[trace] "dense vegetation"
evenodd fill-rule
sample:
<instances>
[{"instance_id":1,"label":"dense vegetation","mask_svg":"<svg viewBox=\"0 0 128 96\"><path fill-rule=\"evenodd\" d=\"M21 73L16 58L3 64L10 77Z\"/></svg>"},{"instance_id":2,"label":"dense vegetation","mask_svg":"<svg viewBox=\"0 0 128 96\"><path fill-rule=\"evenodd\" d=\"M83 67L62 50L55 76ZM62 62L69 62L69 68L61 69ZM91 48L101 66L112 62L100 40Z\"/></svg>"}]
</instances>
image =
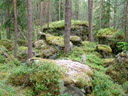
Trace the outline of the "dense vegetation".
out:
<instances>
[{"instance_id":1,"label":"dense vegetation","mask_svg":"<svg viewBox=\"0 0 128 96\"><path fill-rule=\"evenodd\" d=\"M127 96L128 94L128 27L128 21L127 23L128 15L128 0L1 0L0 3L0 70L0 96ZM85 70L81 68L88 68Z\"/></svg>"}]
</instances>

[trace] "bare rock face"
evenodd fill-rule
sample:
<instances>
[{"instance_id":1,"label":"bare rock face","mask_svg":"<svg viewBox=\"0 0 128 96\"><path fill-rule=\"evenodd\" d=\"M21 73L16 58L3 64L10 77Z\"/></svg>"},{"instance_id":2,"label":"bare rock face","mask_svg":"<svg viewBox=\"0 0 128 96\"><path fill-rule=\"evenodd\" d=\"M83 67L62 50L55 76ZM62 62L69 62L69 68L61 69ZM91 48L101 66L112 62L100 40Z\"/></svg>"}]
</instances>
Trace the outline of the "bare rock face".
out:
<instances>
[{"instance_id":1,"label":"bare rock face","mask_svg":"<svg viewBox=\"0 0 128 96\"><path fill-rule=\"evenodd\" d=\"M91 92L92 86L91 82L93 73L89 66L82 64L78 62L76 62L69 60L53 60L45 59L37 58L33 58L29 60L36 63L34 64L37 64L39 67L39 64L41 64L41 62L50 62L59 66L60 70L63 70L61 71L65 73L63 75L62 77L64 78L61 78L62 84L60 85L60 89L61 93L60 91L61 94L70 93L70 95L75 96L86 96L84 95L80 95L82 94L86 94L87 92ZM75 94L77 95L74 95Z\"/></svg>"}]
</instances>

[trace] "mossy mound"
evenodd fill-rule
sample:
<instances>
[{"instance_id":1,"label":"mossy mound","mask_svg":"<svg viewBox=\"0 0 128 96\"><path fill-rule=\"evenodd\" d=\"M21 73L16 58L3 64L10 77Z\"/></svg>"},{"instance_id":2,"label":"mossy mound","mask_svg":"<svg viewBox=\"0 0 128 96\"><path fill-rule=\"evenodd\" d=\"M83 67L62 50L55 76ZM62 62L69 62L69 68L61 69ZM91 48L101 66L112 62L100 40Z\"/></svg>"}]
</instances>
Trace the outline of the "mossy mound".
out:
<instances>
[{"instance_id":1,"label":"mossy mound","mask_svg":"<svg viewBox=\"0 0 128 96\"><path fill-rule=\"evenodd\" d=\"M40 65L41 66L35 66L37 65L33 64L30 66L22 65L16 68L11 72L9 77L7 81L8 81L8 83L13 85L18 86L30 87L31 91L33 94L33 96L47 96L51 95L54 96L59 95L59 85L61 76L61 72L59 71L58 66L55 65L47 62L45 62Z\"/></svg>"},{"instance_id":2,"label":"mossy mound","mask_svg":"<svg viewBox=\"0 0 128 96\"><path fill-rule=\"evenodd\" d=\"M73 20L71 22L71 35L75 35L81 37L82 40L88 40L88 22L85 21ZM64 20L60 21L50 23L49 28L49 32L50 34L54 34L56 36L63 36L64 32L65 32L64 28L65 24L64 25ZM47 33L47 25L43 26L43 32L46 33Z\"/></svg>"},{"instance_id":3,"label":"mossy mound","mask_svg":"<svg viewBox=\"0 0 128 96\"><path fill-rule=\"evenodd\" d=\"M55 45L60 47L64 47L64 39L62 37L50 35L51 34L47 34L46 37L46 42L47 40L48 44Z\"/></svg>"},{"instance_id":4,"label":"mossy mound","mask_svg":"<svg viewBox=\"0 0 128 96\"><path fill-rule=\"evenodd\" d=\"M116 53L120 52L120 48L119 50L118 45L117 43L124 40L124 36L123 32L120 32L115 29L111 28L107 28L99 30L97 34L96 33L96 38L97 38L100 44L106 44L110 45L113 51L113 53L118 54Z\"/></svg>"},{"instance_id":5,"label":"mossy mound","mask_svg":"<svg viewBox=\"0 0 128 96\"><path fill-rule=\"evenodd\" d=\"M107 59L103 59L102 62L102 63L104 67L108 67L113 64L115 64L115 58L105 58Z\"/></svg>"},{"instance_id":6,"label":"mossy mound","mask_svg":"<svg viewBox=\"0 0 128 96\"><path fill-rule=\"evenodd\" d=\"M70 36L70 41L75 45L80 45L81 43L81 38L78 36Z\"/></svg>"},{"instance_id":7,"label":"mossy mound","mask_svg":"<svg viewBox=\"0 0 128 96\"><path fill-rule=\"evenodd\" d=\"M97 47L98 52L99 52L105 57L111 54L112 52L112 50L110 46L108 45L104 45L98 44Z\"/></svg>"},{"instance_id":8,"label":"mossy mound","mask_svg":"<svg viewBox=\"0 0 128 96\"><path fill-rule=\"evenodd\" d=\"M14 47L14 45L12 41L8 40L0 40L0 45L5 47L7 50L12 51Z\"/></svg>"},{"instance_id":9,"label":"mossy mound","mask_svg":"<svg viewBox=\"0 0 128 96\"><path fill-rule=\"evenodd\" d=\"M111 28L105 28L107 29L103 29L99 30L97 34L96 33L96 37L99 39L101 38L102 39L109 39L109 40L113 39L117 39L120 40L118 39L122 40L124 38L122 34L118 34L120 33L115 29Z\"/></svg>"}]
</instances>

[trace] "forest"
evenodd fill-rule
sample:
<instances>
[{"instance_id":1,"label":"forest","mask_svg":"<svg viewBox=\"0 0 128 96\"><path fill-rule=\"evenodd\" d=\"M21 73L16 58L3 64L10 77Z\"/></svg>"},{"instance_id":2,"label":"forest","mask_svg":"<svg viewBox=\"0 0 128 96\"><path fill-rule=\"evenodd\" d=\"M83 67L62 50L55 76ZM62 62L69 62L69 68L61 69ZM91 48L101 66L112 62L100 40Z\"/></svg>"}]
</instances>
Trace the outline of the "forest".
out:
<instances>
[{"instance_id":1,"label":"forest","mask_svg":"<svg viewBox=\"0 0 128 96\"><path fill-rule=\"evenodd\" d=\"M128 0L0 0L0 96L128 96Z\"/></svg>"}]
</instances>

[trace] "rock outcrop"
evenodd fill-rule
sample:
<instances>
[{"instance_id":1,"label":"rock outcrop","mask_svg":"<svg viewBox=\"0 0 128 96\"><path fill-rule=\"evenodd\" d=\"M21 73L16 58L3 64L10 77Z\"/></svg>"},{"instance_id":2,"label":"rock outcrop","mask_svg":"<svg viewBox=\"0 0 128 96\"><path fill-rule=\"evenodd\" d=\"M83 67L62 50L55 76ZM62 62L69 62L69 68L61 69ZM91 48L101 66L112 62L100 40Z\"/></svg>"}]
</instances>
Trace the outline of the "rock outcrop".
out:
<instances>
[{"instance_id":1,"label":"rock outcrop","mask_svg":"<svg viewBox=\"0 0 128 96\"><path fill-rule=\"evenodd\" d=\"M88 40L88 22L84 21L74 20L72 20L71 25L71 35L73 35L81 37L82 40ZM52 34L54 34L56 36L63 36L65 30L64 29L65 23L64 25L64 20L60 21L50 23L49 29L49 33ZM43 28L42 32L47 33L47 25L43 26Z\"/></svg>"},{"instance_id":2,"label":"rock outcrop","mask_svg":"<svg viewBox=\"0 0 128 96\"><path fill-rule=\"evenodd\" d=\"M85 94L87 94L91 92L92 92L92 87L91 80L92 80L91 76L93 76L93 72L92 71L89 67L89 66L82 64L78 62L76 62L69 60L50 60L38 58L32 58L31 57L30 62L32 62L38 66L42 63L40 62L51 62L57 65L58 67L59 65L60 71L61 69L64 73L63 78L61 80L60 89L60 93L62 94L66 94L66 93L73 96L85 96Z\"/></svg>"}]
</instances>

